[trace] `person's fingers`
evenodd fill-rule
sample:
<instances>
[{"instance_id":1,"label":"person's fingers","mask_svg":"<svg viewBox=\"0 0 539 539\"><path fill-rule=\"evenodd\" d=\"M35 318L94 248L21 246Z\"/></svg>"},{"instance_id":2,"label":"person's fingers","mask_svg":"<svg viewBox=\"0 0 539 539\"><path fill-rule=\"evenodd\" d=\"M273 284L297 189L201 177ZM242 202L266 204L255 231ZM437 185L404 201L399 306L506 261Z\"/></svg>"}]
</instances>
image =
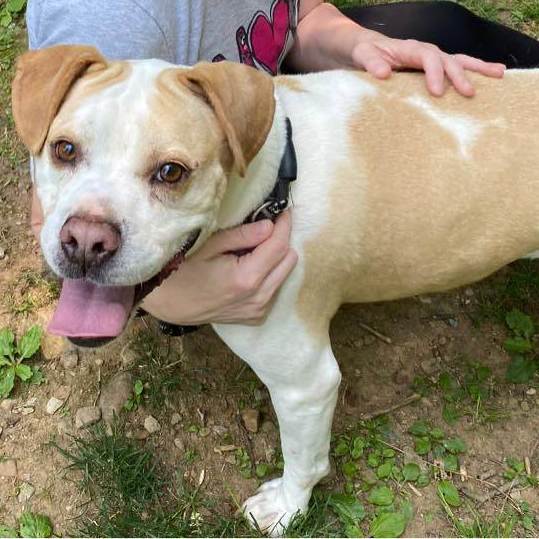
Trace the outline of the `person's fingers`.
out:
<instances>
[{"instance_id":1,"label":"person's fingers","mask_svg":"<svg viewBox=\"0 0 539 539\"><path fill-rule=\"evenodd\" d=\"M266 240L271 236L274 226L272 222L266 219L258 222L245 224L229 229L220 231L209 238L200 251L206 256L211 256L254 248Z\"/></svg>"},{"instance_id":2,"label":"person's fingers","mask_svg":"<svg viewBox=\"0 0 539 539\"><path fill-rule=\"evenodd\" d=\"M296 265L298 260L298 255L294 249L289 248L286 255L276 267L271 271L262 284L260 292L268 301L273 297L275 293L280 287Z\"/></svg>"},{"instance_id":3,"label":"person's fingers","mask_svg":"<svg viewBox=\"0 0 539 539\"><path fill-rule=\"evenodd\" d=\"M486 62L480 59L461 54L455 54L453 57L464 69L482 74L483 75L496 78L502 78L507 67L503 64Z\"/></svg>"},{"instance_id":4,"label":"person's fingers","mask_svg":"<svg viewBox=\"0 0 539 539\"><path fill-rule=\"evenodd\" d=\"M246 255L238 259L241 266L241 273L248 287L257 288L266 277L283 259L286 255L289 249L289 239L291 227L291 221L289 212L285 212L275 223L272 235L262 243L255 248L253 252Z\"/></svg>"},{"instance_id":5,"label":"person's fingers","mask_svg":"<svg viewBox=\"0 0 539 539\"><path fill-rule=\"evenodd\" d=\"M439 54L435 50L425 49L420 52L420 65L425 73L427 90L434 96L441 96L444 92L445 73L443 64Z\"/></svg>"},{"instance_id":6,"label":"person's fingers","mask_svg":"<svg viewBox=\"0 0 539 539\"><path fill-rule=\"evenodd\" d=\"M378 48L371 44L360 44L353 49L352 56L352 60L355 66L361 67L376 78L381 79L386 79L391 76L392 68L390 64L386 61Z\"/></svg>"},{"instance_id":7,"label":"person's fingers","mask_svg":"<svg viewBox=\"0 0 539 539\"><path fill-rule=\"evenodd\" d=\"M444 61L444 66L446 75L457 91L457 92L466 97L471 97L476 93L472 85L468 79L462 66L456 59L450 56L447 56Z\"/></svg>"}]
</instances>

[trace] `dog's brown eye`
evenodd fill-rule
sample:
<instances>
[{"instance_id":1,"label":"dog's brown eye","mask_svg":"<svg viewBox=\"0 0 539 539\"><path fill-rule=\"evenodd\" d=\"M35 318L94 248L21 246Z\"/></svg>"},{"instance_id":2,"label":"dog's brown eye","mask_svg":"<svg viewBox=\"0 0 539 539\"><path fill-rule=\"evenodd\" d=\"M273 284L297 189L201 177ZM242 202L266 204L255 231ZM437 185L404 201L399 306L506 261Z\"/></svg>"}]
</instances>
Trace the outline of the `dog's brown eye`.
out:
<instances>
[{"instance_id":1,"label":"dog's brown eye","mask_svg":"<svg viewBox=\"0 0 539 539\"><path fill-rule=\"evenodd\" d=\"M64 140L57 142L54 147L55 155L57 159L63 162L72 162L76 157L76 150L75 145L68 141Z\"/></svg>"},{"instance_id":2,"label":"dog's brown eye","mask_svg":"<svg viewBox=\"0 0 539 539\"><path fill-rule=\"evenodd\" d=\"M157 174L156 179L163 182L170 183L175 183L181 180L187 172L185 168L181 165L177 163L170 162L162 165Z\"/></svg>"}]
</instances>

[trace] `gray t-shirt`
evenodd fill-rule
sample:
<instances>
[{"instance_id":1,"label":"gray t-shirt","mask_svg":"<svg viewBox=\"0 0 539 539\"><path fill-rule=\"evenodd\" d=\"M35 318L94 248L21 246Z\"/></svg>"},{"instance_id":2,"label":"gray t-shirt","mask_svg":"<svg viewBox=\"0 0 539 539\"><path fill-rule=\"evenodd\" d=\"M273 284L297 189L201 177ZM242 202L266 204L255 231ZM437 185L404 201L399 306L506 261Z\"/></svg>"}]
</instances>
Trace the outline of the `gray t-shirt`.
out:
<instances>
[{"instance_id":1,"label":"gray t-shirt","mask_svg":"<svg viewBox=\"0 0 539 539\"><path fill-rule=\"evenodd\" d=\"M225 59L245 63L276 75L283 59L292 45L294 32L297 25L299 0L29 0L26 15L30 48L34 49L59 44L88 44L96 46L106 56L112 59L130 59L159 58L176 64L191 65L201 60L216 61Z\"/></svg>"}]
</instances>

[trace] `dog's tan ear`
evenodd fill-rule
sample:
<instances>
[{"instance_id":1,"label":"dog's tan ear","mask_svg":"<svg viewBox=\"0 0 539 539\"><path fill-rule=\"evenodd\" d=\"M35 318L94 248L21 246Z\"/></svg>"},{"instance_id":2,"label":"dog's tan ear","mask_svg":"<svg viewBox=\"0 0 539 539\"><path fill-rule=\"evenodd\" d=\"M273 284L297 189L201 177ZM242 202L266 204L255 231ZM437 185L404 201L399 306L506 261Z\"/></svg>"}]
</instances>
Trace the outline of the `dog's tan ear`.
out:
<instances>
[{"instance_id":1,"label":"dog's tan ear","mask_svg":"<svg viewBox=\"0 0 539 539\"><path fill-rule=\"evenodd\" d=\"M224 131L238 173L243 176L248 165L263 145L271 128L275 110L274 87L271 77L251 67L227 61L215 63L200 63L191 69L179 71L180 81L207 101L213 109Z\"/></svg>"},{"instance_id":2,"label":"dog's tan ear","mask_svg":"<svg viewBox=\"0 0 539 539\"><path fill-rule=\"evenodd\" d=\"M17 131L21 139L32 154L38 154L42 148L51 124L71 86L90 66L97 65L106 66L106 60L94 47L75 45L61 45L28 52L20 57L17 63L16 73L12 86L12 110Z\"/></svg>"}]
</instances>

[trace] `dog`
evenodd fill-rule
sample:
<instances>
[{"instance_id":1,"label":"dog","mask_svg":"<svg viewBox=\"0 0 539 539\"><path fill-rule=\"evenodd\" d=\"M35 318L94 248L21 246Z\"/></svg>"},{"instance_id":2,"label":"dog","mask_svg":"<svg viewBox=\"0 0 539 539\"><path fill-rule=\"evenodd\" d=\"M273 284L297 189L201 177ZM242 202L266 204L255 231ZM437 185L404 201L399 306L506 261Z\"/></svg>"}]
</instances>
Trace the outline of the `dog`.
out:
<instances>
[{"instance_id":1,"label":"dog","mask_svg":"<svg viewBox=\"0 0 539 539\"><path fill-rule=\"evenodd\" d=\"M144 294L161 281L214 232L241 224L273 191L284 156L292 144L297 159L297 180L290 183L293 228L290 242L300 259L281 289L265 321L260 326L214 325L215 331L235 353L248 363L269 389L278 420L285 466L283 476L266 483L243 506L244 513L270 534L279 535L297 512L305 512L314 486L328 472L331 425L341 376L329 339L329 322L342 303L383 301L446 290L481 279L506 264L539 249L539 70L508 72L502 81L470 75L478 93L470 100L449 89L443 98L429 97L421 75L406 72L379 83L363 73L345 70L304 75L271 77L248 66L225 62L183 67L157 60L109 62L92 46L59 46L27 53L19 59L11 100L18 134L32 155L35 185L46 216L39 241L47 263L64 281L64 289L50 328L80 344L96 344L121 334Z\"/></svg>"}]
</instances>

